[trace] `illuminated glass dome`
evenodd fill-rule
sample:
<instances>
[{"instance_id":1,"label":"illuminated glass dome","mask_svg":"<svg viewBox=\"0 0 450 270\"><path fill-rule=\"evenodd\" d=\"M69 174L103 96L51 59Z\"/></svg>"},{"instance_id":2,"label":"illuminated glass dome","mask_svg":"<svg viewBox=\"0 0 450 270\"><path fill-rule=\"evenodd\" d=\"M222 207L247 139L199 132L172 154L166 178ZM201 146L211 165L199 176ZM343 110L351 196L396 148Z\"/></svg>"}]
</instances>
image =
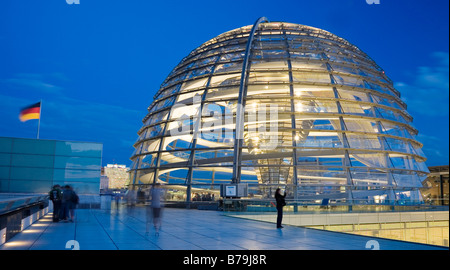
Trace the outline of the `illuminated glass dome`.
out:
<instances>
[{"instance_id":1,"label":"illuminated glass dome","mask_svg":"<svg viewBox=\"0 0 450 270\"><path fill-rule=\"evenodd\" d=\"M133 162L130 172L132 187L144 188L157 182L165 184L171 200L195 200L199 194L218 197L220 184L248 183L250 198L270 198L277 187L286 188L291 199L308 200L329 199L354 203L421 201L420 189L428 171L420 144L415 137L418 132L411 124L412 119L392 82L372 59L358 48L342 38L318 28L283 22L269 22L261 17L255 24L230 31L213 38L194 50L177 65L162 84L148 110L131 158Z\"/></svg>"}]
</instances>

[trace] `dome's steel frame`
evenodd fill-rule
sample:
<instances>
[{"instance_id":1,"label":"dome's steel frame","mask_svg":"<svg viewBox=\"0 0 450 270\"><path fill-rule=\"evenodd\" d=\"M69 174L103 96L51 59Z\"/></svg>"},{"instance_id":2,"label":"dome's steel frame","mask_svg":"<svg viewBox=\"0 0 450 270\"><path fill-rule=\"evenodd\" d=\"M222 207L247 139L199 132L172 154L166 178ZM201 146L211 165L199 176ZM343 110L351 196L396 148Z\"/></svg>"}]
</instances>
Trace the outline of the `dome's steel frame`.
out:
<instances>
[{"instance_id":1,"label":"dome's steel frame","mask_svg":"<svg viewBox=\"0 0 450 270\"><path fill-rule=\"evenodd\" d=\"M369 75L374 70L383 73L381 81L373 77L355 74L334 69L330 63L334 64L330 57L339 58L339 52L321 52L320 57L324 60L308 59L312 63L324 61L329 77L329 82L322 81L314 82L300 81L304 85L331 87L334 97L316 97L317 101L324 100L331 103L335 101L336 111L327 111L327 116L336 118L339 129L333 130L340 138L343 147L324 150L320 146L316 149L321 155L343 153L342 165L336 165L344 170L346 177L345 190L348 202L353 202L353 190L357 187L354 182L353 175L357 175L358 171L353 171L351 155L377 154L384 155L385 164L391 164L390 155L403 155L422 163L426 160L420 150L421 144L412 137L385 132L382 122L397 127L406 133L417 135L417 130L409 124L413 119L406 111L406 105L400 98L400 93L392 86L392 82L375 62L355 46L343 39L320 29L311 28L307 31L316 32L317 38L346 50L361 60L359 66L355 67L346 61L340 61L339 66L349 69L358 68ZM213 44L217 48L239 35L238 31L231 36L221 35L207 42L195 50L188 57L184 58L163 83L155 96L155 100L149 108L149 112L143 120L144 124L137 134L141 135L135 145L136 150L132 157L133 163L131 184L138 186L137 172L144 170L152 170L152 176L147 185L157 183L160 169L169 170L182 167L188 170L185 183L187 201L191 201L191 191L194 169L197 165L209 165L201 160L196 160L195 152L203 149L197 147L202 114L207 100L206 98L211 87L225 89L226 85L211 85L215 70L219 63L235 64L237 60L221 61L222 52L216 53L217 58L213 62L197 66L191 69L196 71L211 66L210 70L190 78L187 71L195 62L203 59L207 60L210 55L202 56L203 52L214 49ZM181 88L181 83L188 83L202 78L206 79L204 89L199 91L194 88L190 92L201 92L199 106L192 132L192 139L189 147L190 153L186 161L161 164L162 152L173 153L181 150L163 149L163 141L168 131L168 126L171 121L171 109L167 110L165 103L172 103L182 90L171 90L171 88ZM309 52L310 48L290 48L287 31L293 31L281 26L279 29L282 34L285 45L288 79L290 111L280 112L290 118L292 142L291 147L282 146L287 149L292 148L292 152L266 153L262 155L266 158L284 158L291 154L292 165L276 165L266 164L265 167L293 167L292 180L294 199L299 199L297 189L303 186L298 177L298 161L301 156L310 154L314 155L314 146L309 146L307 153L302 153L297 150L304 148L294 137L303 130L312 131L311 127L297 127L297 114L314 117L322 113L315 111L296 111L296 101L308 101L309 97L295 96L295 86L300 82L294 78L298 68L293 67L292 53ZM269 23L267 18L261 17L253 24L245 45L245 54L243 58L237 103L236 118L232 157L212 158L218 162L232 162L232 176L230 181L236 183L241 182L242 161L253 160L242 155L244 136L244 117L251 63L250 59L255 38L258 34L258 28L265 22ZM425 166L413 167L390 167L386 168L380 165L368 168L370 174L371 168L385 173L387 178L386 189L387 198L392 201L396 199L395 188L401 190L402 185L396 182L393 172L410 173L426 176L427 170ZM357 136L376 137L381 145L379 149L359 148L349 143L348 135ZM357 121L358 117L374 122L374 128L379 133L369 134L366 130L348 129L344 120ZM343 108L354 104L371 107L366 116L343 112ZM367 96L365 100L352 100L344 98L339 94L341 90L362 93ZM411 146L414 150L404 151L391 147L387 140L398 140ZM148 135L150 127L157 129L161 122L155 121L157 115L166 112L163 128L154 136ZM340 75L362 80L365 85L347 84L339 81ZM146 154L156 155L150 168L139 167ZM143 152L144 143L152 141L160 140L157 150ZM242 53L242 36L235 51ZM237 71L221 72L220 75L235 74ZM311 69L310 74L318 74L324 72ZM379 89L370 86L374 84L382 85ZM325 130L313 130L317 133L326 132ZM227 99L221 98L215 101L227 101ZM212 150L221 150L220 145ZM260 96L260 101L268 98ZM260 69L260 73L266 72Z\"/></svg>"}]
</instances>

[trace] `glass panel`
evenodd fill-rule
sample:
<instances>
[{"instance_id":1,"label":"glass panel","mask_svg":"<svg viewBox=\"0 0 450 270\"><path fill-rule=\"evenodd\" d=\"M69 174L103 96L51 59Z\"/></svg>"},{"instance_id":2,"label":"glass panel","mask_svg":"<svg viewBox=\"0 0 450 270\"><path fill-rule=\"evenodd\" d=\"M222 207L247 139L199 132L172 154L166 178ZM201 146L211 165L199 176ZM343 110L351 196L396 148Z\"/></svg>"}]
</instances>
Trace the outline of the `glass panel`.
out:
<instances>
[{"instance_id":1,"label":"glass panel","mask_svg":"<svg viewBox=\"0 0 450 270\"><path fill-rule=\"evenodd\" d=\"M376 122L371 121L367 120L368 121L355 120L357 119L344 118L345 128L349 131L365 132L370 133L378 133L378 126Z\"/></svg>"},{"instance_id":2,"label":"glass panel","mask_svg":"<svg viewBox=\"0 0 450 270\"><path fill-rule=\"evenodd\" d=\"M103 145L100 143L73 142L72 142L56 141L55 155L74 156L98 157L102 157L102 151Z\"/></svg>"},{"instance_id":3,"label":"glass panel","mask_svg":"<svg viewBox=\"0 0 450 270\"><path fill-rule=\"evenodd\" d=\"M338 136L308 136L305 140L301 140L297 141L297 146L300 147L307 147L326 148L342 148L343 146L341 140ZM308 149L303 150L308 152Z\"/></svg>"},{"instance_id":4,"label":"glass panel","mask_svg":"<svg viewBox=\"0 0 450 270\"><path fill-rule=\"evenodd\" d=\"M273 49L271 50L253 50L252 53L252 59L270 59L272 58L277 59L281 58L282 59L287 59L287 54L285 50L279 49Z\"/></svg>"},{"instance_id":5,"label":"glass panel","mask_svg":"<svg viewBox=\"0 0 450 270\"><path fill-rule=\"evenodd\" d=\"M11 167L10 177L11 181L12 179L17 180L28 180L51 181L53 176L53 169L51 168L39 168L17 167Z\"/></svg>"},{"instance_id":6,"label":"glass panel","mask_svg":"<svg viewBox=\"0 0 450 270\"><path fill-rule=\"evenodd\" d=\"M143 145L142 150L136 154L142 154L150 152L154 152L159 150L159 145L161 140L159 139L155 139L157 140L149 140L144 142ZM139 146L135 148L138 149L140 149Z\"/></svg>"},{"instance_id":7,"label":"glass panel","mask_svg":"<svg viewBox=\"0 0 450 270\"><path fill-rule=\"evenodd\" d=\"M13 153L29 154L33 154L52 155L55 153L55 141L45 140L23 139L19 139L15 138L14 140L13 147Z\"/></svg>"},{"instance_id":8,"label":"glass panel","mask_svg":"<svg viewBox=\"0 0 450 270\"><path fill-rule=\"evenodd\" d=\"M165 124L159 124L161 125L156 125L148 128L146 129L145 138L146 139L152 138L155 137L162 135Z\"/></svg>"},{"instance_id":9,"label":"glass panel","mask_svg":"<svg viewBox=\"0 0 450 270\"><path fill-rule=\"evenodd\" d=\"M340 89L338 89L339 94L339 98L348 100L357 101L367 102L371 102L368 97L367 93L355 91L351 91Z\"/></svg>"},{"instance_id":10,"label":"glass panel","mask_svg":"<svg viewBox=\"0 0 450 270\"><path fill-rule=\"evenodd\" d=\"M312 72L307 72L293 71L292 74L293 78L293 82L306 82L325 83L331 83L331 81L330 77L328 73Z\"/></svg>"},{"instance_id":11,"label":"glass panel","mask_svg":"<svg viewBox=\"0 0 450 270\"><path fill-rule=\"evenodd\" d=\"M13 181L9 181L9 188L8 192L16 193L48 193L53 184L53 182L52 181L48 181L42 180L44 181L23 180L11 180Z\"/></svg>"},{"instance_id":12,"label":"glass panel","mask_svg":"<svg viewBox=\"0 0 450 270\"><path fill-rule=\"evenodd\" d=\"M145 155L141 157L140 156L140 160L139 169L142 169L154 167L156 166L157 156L156 152L155 154L149 155Z\"/></svg>"},{"instance_id":13,"label":"glass panel","mask_svg":"<svg viewBox=\"0 0 450 270\"><path fill-rule=\"evenodd\" d=\"M375 170L368 169L350 168L350 173L353 184L357 186L380 186L378 185L384 186L388 185L388 176L386 172L383 172Z\"/></svg>"},{"instance_id":14,"label":"glass panel","mask_svg":"<svg viewBox=\"0 0 450 270\"><path fill-rule=\"evenodd\" d=\"M10 167L0 167L0 179L9 179L10 177Z\"/></svg>"},{"instance_id":15,"label":"glass panel","mask_svg":"<svg viewBox=\"0 0 450 270\"><path fill-rule=\"evenodd\" d=\"M229 62L231 63L226 63L217 65L215 69L214 73L220 73L233 72L237 72L242 70L242 62Z\"/></svg>"},{"instance_id":16,"label":"glass panel","mask_svg":"<svg viewBox=\"0 0 450 270\"><path fill-rule=\"evenodd\" d=\"M101 158L79 157L56 156L55 156L54 168L71 169L95 170L101 171Z\"/></svg>"},{"instance_id":17,"label":"glass panel","mask_svg":"<svg viewBox=\"0 0 450 270\"><path fill-rule=\"evenodd\" d=\"M296 61L297 61L297 58L304 59L313 59L318 60L322 59L322 57L320 53L304 52L292 52L291 50L290 54L291 58L292 59Z\"/></svg>"},{"instance_id":18,"label":"glass panel","mask_svg":"<svg viewBox=\"0 0 450 270\"><path fill-rule=\"evenodd\" d=\"M0 152L4 152L8 153L12 152L12 138L10 138L0 137Z\"/></svg>"},{"instance_id":19,"label":"glass panel","mask_svg":"<svg viewBox=\"0 0 450 270\"><path fill-rule=\"evenodd\" d=\"M315 70L328 72L326 64L321 62L313 62L307 61L303 62L297 61L292 61L291 64L292 69L295 70L299 70L303 69L308 70Z\"/></svg>"},{"instance_id":20,"label":"glass panel","mask_svg":"<svg viewBox=\"0 0 450 270\"><path fill-rule=\"evenodd\" d=\"M11 163L11 154L7 153L0 153L0 166L9 166Z\"/></svg>"},{"instance_id":21,"label":"glass panel","mask_svg":"<svg viewBox=\"0 0 450 270\"><path fill-rule=\"evenodd\" d=\"M382 150L381 144L377 136L365 135L358 135L347 133L347 139L349 143L351 148L364 149L373 149Z\"/></svg>"},{"instance_id":22,"label":"glass panel","mask_svg":"<svg viewBox=\"0 0 450 270\"><path fill-rule=\"evenodd\" d=\"M290 89L288 85L273 85L269 84L271 85L249 85L247 89L247 97L254 96L260 97L260 95L271 96L269 97L284 96L290 96Z\"/></svg>"},{"instance_id":23,"label":"glass panel","mask_svg":"<svg viewBox=\"0 0 450 270\"><path fill-rule=\"evenodd\" d=\"M11 165L13 166L22 167L26 166L27 167L35 167L48 168L52 168L54 163L54 156L36 155L14 154L12 154Z\"/></svg>"},{"instance_id":24,"label":"glass panel","mask_svg":"<svg viewBox=\"0 0 450 270\"><path fill-rule=\"evenodd\" d=\"M168 118L167 117L169 110L166 110L153 115L147 119L144 125L145 126L151 125L158 122L163 121L164 121Z\"/></svg>"},{"instance_id":25,"label":"glass panel","mask_svg":"<svg viewBox=\"0 0 450 270\"><path fill-rule=\"evenodd\" d=\"M236 74L220 75L221 76L217 75L212 77L210 83L210 87L217 86L238 85L239 85L240 81L241 74L239 73L234 73Z\"/></svg>"},{"instance_id":26,"label":"glass panel","mask_svg":"<svg viewBox=\"0 0 450 270\"><path fill-rule=\"evenodd\" d=\"M9 185L10 180L9 182L9 180L2 180L1 177L2 173L1 172L2 168L0 166L0 192L10 192Z\"/></svg>"},{"instance_id":27,"label":"glass panel","mask_svg":"<svg viewBox=\"0 0 450 270\"><path fill-rule=\"evenodd\" d=\"M201 79L191 80L190 80L184 83L183 84L181 88L181 92L187 91L199 88L202 88L206 86L208 79L209 78L199 78Z\"/></svg>"},{"instance_id":28,"label":"glass panel","mask_svg":"<svg viewBox=\"0 0 450 270\"><path fill-rule=\"evenodd\" d=\"M302 150L297 150L298 159L297 166L302 167L308 167L317 168L323 166L334 167L338 167L343 165L343 153L341 158L340 156L335 154L335 156L333 157L303 157L300 155Z\"/></svg>"},{"instance_id":29,"label":"glass panel","mask_svg":"<svg viewBox=\"0 0 450 270\"><path fill-rule=\"evenodd\" d=\"M309 97L330 98L334 98L335 96L332 87L322 86L306 85L308 86L295 84L294 87L294 96L297 97Z\"/></svg>"},{"instance_id":30,"label":"glass panel","mask_svg":"<svg viewBox=\"0 0 450 270\"><path fill-rule=\"evenodd\" d=\"M415 187L419 188L423 187L421 180L415 172L405 171L393 171L392 174L396 184L400 187Z\"/></svg>"},{"instance_id":31,"label":"glass panel","mask_svg":"<svg viewBox=\"0 0 450 270\"><path fill-rule=\"evenodd\" d=\"M350 86L355 87L359 87L363 88L364 87L364 83L361 79L357 77L353 77L341 75L333 74L334 79L336 84Z\"/></svg>"},{"instance_id":32,"label":"glass panel","mask_svg":"<svg viewBox=\"0 0 450 270\"><path fill-rule=\"evenodd\" d=\"M100 176L100 171L98 170L89 170L83 169L85 170L65 169L59 169L55 168L53 176L54 181L58 181L83 182L98 182L99 184Z\"/></svg>"},{"instance_id":33,"label":"glass panel","mask_svg":"<svg viewBox=\"0 0 450 270\"><path fill-rule=\"evenodd\" d=\"M220 62L236 61L243 60L245 54L245 50L243 51L235 52L223 54L220 59Z\"/></svg>"},{"instance_id":34,"label":"glass panel","mask_svg":"<svg viewBox=\"0 0 450 270\"><path fill-rule=\"evenodd\" d=\"M209 89L206 98L206 100L211 101L215 101L233 99L238 99L239 87L225 87L223 88L217 88Z\"/></svg>"},{"instance_id":35,"label":"glass panel","mask_svg":"<svg viewBox=\"0 0 450 270\"><path fill-rule=\"evenodd\" d=\"M372 106L363 104L346 102L345 101L341 101L340 103L343 111L345 114L358 115L371 117L375 117L372 110Z\"/></svg>"},{"instance_id":36,"label":"glass panel","mask_svg":"<svg viewBox=\"0 0 450 270\"><path fill-rule=\"evenodd\" d=\"M289 76L288 72L260 72L256 73L251 73L248 80L248 84L261 83L274 83L285 82L289 82Z\"/></svg>"},{"instance_id":37,"label":"glass panel","mask_svg":"<svg viewBox=\"0 0 450 270\"><path fill-rule=\"evenodd\" d=\"M251 63L250 67L250 71L253 72L268 70L288 70L288 68L287 61L280 61L277 59L275 60L270 61L264 60L253 60Z\"/></svg>"}]
</instances>

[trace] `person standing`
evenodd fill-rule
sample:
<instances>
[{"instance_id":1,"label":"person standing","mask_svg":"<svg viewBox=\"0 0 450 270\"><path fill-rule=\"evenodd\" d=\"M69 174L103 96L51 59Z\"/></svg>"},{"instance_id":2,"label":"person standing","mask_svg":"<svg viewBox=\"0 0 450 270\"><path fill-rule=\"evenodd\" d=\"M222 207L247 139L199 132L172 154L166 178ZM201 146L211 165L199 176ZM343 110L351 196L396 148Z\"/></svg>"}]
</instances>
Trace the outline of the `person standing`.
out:
<instances>
[{"instance_id":1,"label":"person standing","mask_svg":"<svg viewBox=\"0 0 450 270\"><path fill-rule=\"evenodd\" d=\"M285 199L286 195L286 191L285 191L283 196L281 193L281 189L279 188L278 187L275 193L276 204L277 214L277 228L283 228L282 224L281 226L283 215L283 208L286 204Z\"/></svg>"},{"instance_id":2,"label":"person standing","mask_svg":"<svg viewBox=\"0 0 450 270\"><path fill-rule=\"evenodd\" d=\"M156 183L153 187L151 191L151 204L153 215L153 222L156 233L156 235L159 235L159 231L161 227L161 210L162 206L163 206L161 201L163 196L163 191L160 187L160 183Z\"/></svg>"},{"instance_id":3,"label":"person standing","mask_svg":"<svg viewBox=\"0 0 450 270\"><path fill-rule=\"evenodd\" d=\"M62 221L67 221L68 213L68 195L67 186L63 186L61 190L61 205L59 213L59 220Z\"/></svg>"},{"instance_id":4,"label":"person standing","mask_svg":"<svg viewBox=\"0 0 450 270\"><path fill-rule=\"evenodd\" d=\"M75 216L75 209L77 205L79 202L79 198L77 194L75 192L72 187L68 186L68 188L71 192L70 199L69 209L70 217L70 221L73 222L74 222Z\"/></svg>"},{"instance_id":5,"label":"person standing","mask_svg":"<svg viewBox=\"0 0 450 270\"><path fill-rule=\"evenodd\" d=\"M61 211L62 219L66 221L70 221L73 222L74 220L74 210L78 201L78 197L71 187L69 185L65 185L62 194L62 202Z\"/></svg>"},{"instance_id":6,"label":"person standing","mask_svg":"<svg viewBox=\"0 0 450 270\"><path fill-rule=\"evenodd\" d=\"M49 199L52 201L53 205L53 222L59 222L60 215L61 203L62 195L61 190L59 185L54 185L50 192L49 193Z\"/></svg>"}]
</instances>

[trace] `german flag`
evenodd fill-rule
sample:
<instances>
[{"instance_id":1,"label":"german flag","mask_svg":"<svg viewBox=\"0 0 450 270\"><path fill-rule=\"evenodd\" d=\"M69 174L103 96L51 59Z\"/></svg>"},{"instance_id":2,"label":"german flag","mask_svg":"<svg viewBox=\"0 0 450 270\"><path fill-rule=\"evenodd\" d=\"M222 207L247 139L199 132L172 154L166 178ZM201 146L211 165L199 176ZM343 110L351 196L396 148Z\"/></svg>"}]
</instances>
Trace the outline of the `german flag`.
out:
<instances>
[{"instance_id":1,"label":"german flag","mask_svg":"<svg viewBox=\"0 0 450 270\"><path fill-rule=\"evenodd\" d=\"M20 121L24 122L28 120L34 119L38 119L40 118L40 114L41 102L39 102L29 106L22 109L19 116Z\"/></svg>"}]
</instances>

